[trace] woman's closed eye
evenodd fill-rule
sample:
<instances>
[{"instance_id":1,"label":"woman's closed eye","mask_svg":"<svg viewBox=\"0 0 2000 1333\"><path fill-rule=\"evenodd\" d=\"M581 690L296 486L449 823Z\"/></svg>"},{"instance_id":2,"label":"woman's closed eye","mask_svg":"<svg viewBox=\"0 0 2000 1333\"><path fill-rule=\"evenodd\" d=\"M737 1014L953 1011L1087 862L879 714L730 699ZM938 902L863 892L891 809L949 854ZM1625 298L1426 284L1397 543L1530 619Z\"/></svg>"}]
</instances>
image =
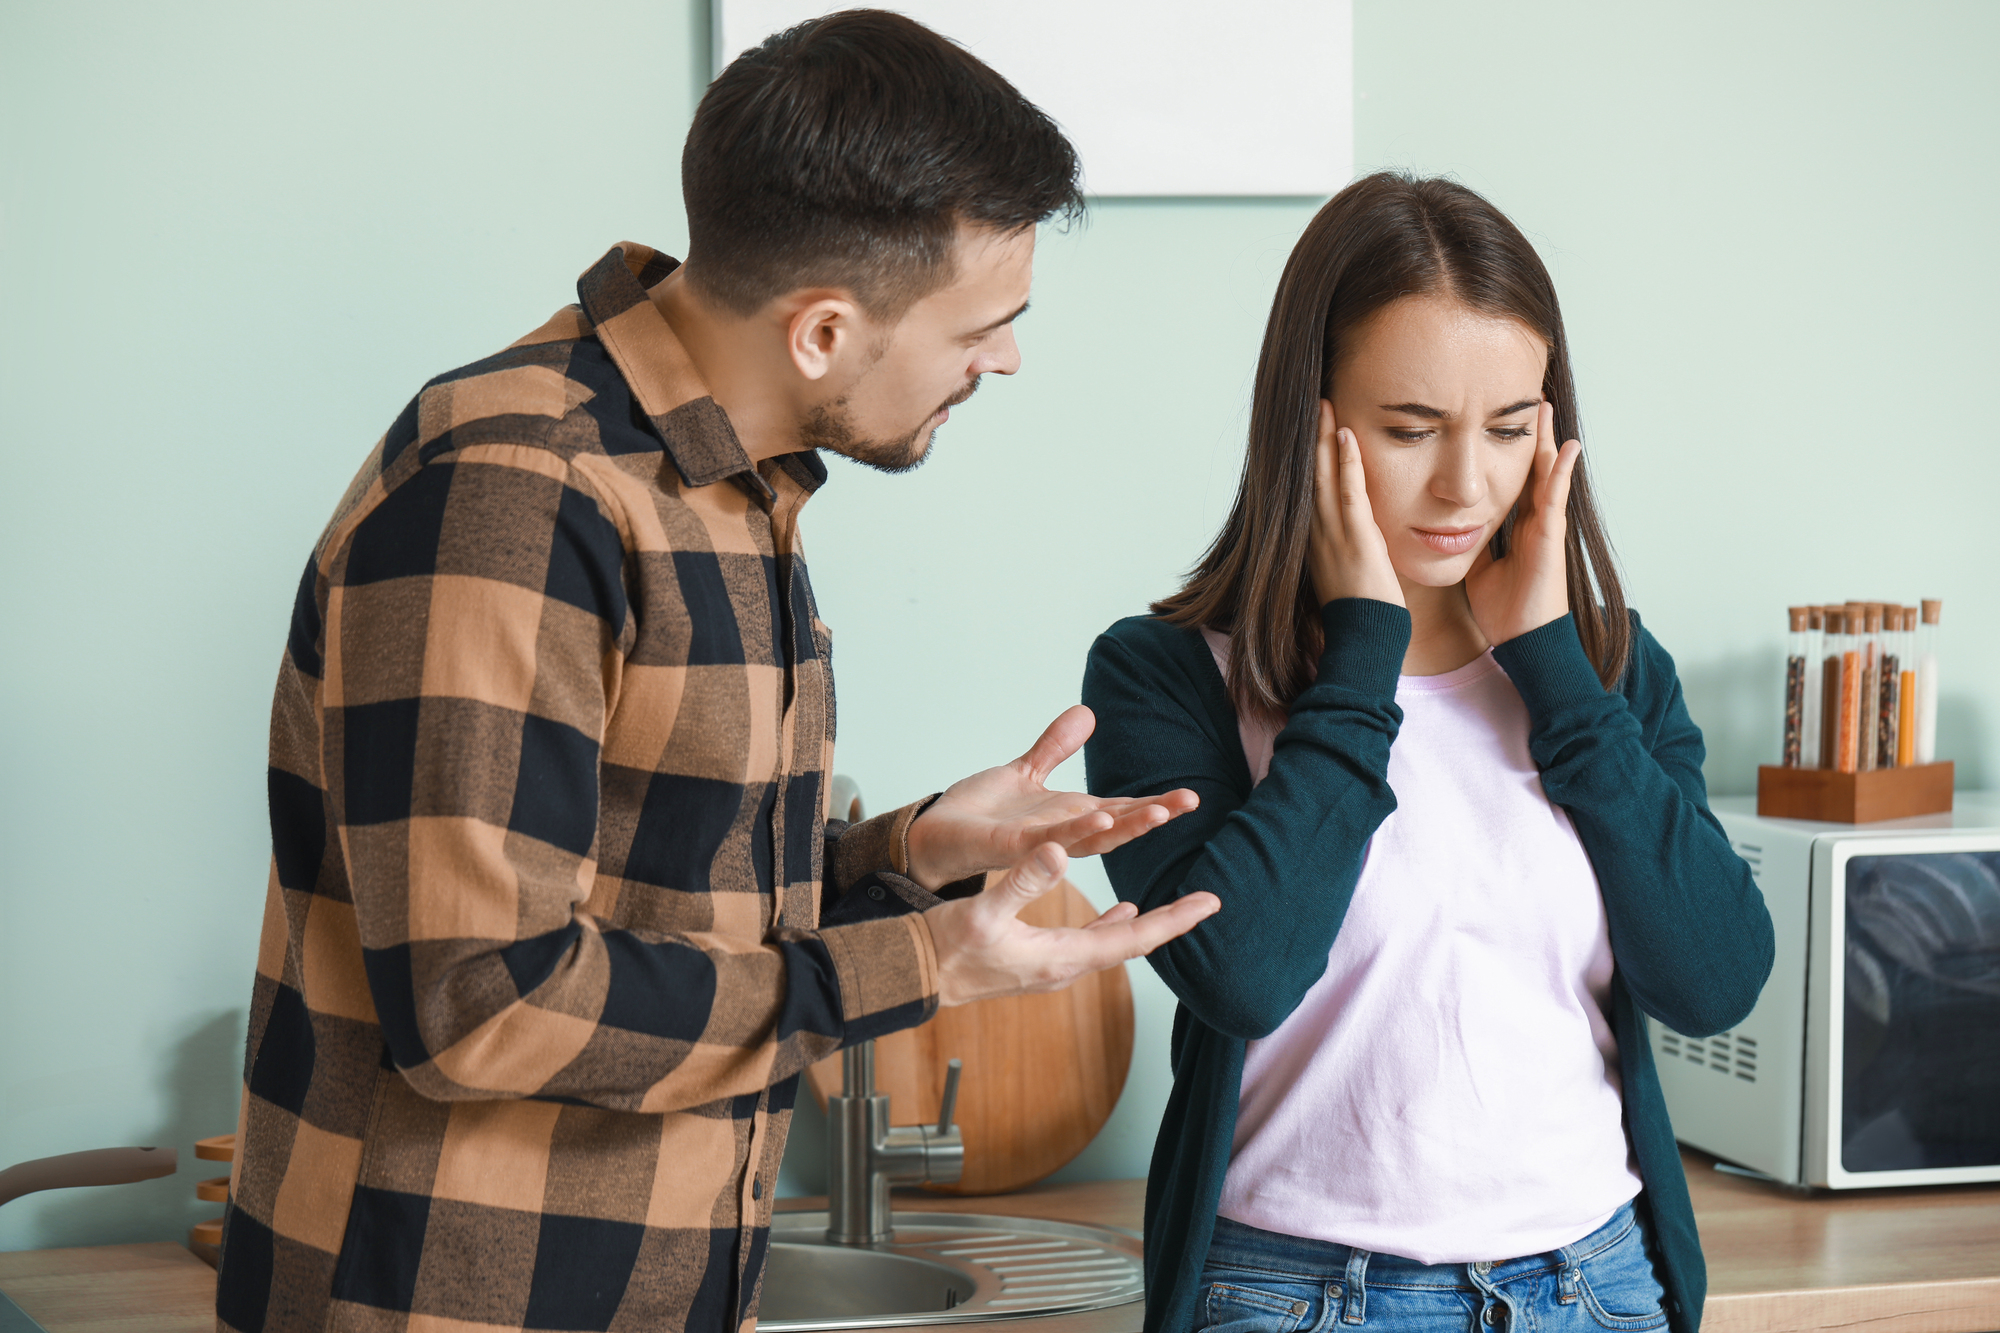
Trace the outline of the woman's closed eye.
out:
<instances>
[{"instance_id":1,"label":"woman's closed eye","mask_svg":"<svg viewBox=\"0 0 2000 1333\"><path fill-rule=\"evenodd\" d=\"M1532 423L1490 427L1486 433L1495 440L1503 442L1516 442L1531 439L1535 433ZM1384 430L1391 439L1403 444L1420 444L1436 436L1437 430L1431 427L1412 428L1390 427Z\"/></svg>"}]
</instances>

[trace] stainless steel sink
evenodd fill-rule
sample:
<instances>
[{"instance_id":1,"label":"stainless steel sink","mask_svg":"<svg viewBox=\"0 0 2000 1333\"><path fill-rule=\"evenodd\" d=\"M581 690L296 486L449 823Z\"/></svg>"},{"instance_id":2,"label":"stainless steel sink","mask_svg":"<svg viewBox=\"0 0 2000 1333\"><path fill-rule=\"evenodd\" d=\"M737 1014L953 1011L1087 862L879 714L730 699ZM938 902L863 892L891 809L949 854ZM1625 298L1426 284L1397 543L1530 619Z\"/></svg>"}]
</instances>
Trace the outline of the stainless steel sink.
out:
<instances>
[{"instance_id":1,"label":"stainless steel sink","mask_svg":"<svg viewBox=\"0 0 2000 1333\"><path fill-rule=\"evenodd\" d=\"M983 1321L1096 1310L1142 1299L1140 1239L1123 1231L1035 1219L963 1214L897 1213L893 1242L862 1246L828 1244L828 1213L779 1213L774 1219L758 1322L760 1333L803 1333L807 1331Z\"/></svg>"}]
</instances>

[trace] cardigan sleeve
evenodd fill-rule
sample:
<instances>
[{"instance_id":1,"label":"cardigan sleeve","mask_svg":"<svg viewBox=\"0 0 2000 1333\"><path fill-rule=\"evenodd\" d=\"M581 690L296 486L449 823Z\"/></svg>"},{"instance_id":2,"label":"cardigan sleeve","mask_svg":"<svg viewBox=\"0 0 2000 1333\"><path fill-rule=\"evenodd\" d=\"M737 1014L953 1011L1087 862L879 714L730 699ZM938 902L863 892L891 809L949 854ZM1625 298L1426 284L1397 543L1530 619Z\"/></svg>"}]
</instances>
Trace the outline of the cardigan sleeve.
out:
<instances>
[{"instance_id":1,"label":"cardigan sleeve","mask_svg":"<svg viewBox=\"0 0 2000 1333\"><path fill-rule=\"evenodd\" d=\"M1107 872L1118 895L1146 910L1199 890L1217 894L1223 909L1193 931L1153 951L1148 960L1195 1018L1221 1032L1244 1039L1264 1037L1279 1026L1321 976L1357 880L1370 836L1396 804L1386 778L1389 750L1402 717L1393 697L1411 626L1406 609L1377 601L1344 598L1323 608L1327 644L1314 683L1293 703L1265 779L1253 791L1232 715L1203 697L1220 691L1205 649L1190 632L1145 619L1125 620L1097 640L1088 659L1082 695L1098 720L1085 752L1089 789L1099 796L1137 795L1188 786L1201 797L1200 808L1105 856Z\"/></svg>"},{"instance_id":2,"label":"cardigan sleeve","mask_svg":"<svg viewBox=\"0 0 2000 1333\"><path fill-rule=\"evenodd\" d=\"M1701 767L1705 753L1700 731L1689 717L1671 658L1634 617L1634 657L1619 691L1605 690L1578 639L1572 619L1566 616L1494 649L1530 712L1530 748L1549 799L1566 810L1597 873L1619 972L1643 1011L1688 1036L1708 1036L1740 1023L1754 1005L1774 960L1773 928L1761 894L1708 807Z\"/></svg>"}]
</instances>

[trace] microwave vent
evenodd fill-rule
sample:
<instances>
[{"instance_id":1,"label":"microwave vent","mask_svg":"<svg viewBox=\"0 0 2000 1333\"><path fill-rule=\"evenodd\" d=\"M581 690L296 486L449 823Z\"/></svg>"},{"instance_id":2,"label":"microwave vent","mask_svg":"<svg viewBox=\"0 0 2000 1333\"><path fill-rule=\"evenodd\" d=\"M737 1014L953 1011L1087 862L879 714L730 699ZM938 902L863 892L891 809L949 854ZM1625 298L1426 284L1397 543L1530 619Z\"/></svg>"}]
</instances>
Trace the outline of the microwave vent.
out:
<instances>
[{"instance_id":1,"label":"microwave vent","mask_svg":"<svg viewBox=\"0 0 2000 1333\"><path fill-rule=\"evenodd\" d=\"M1658 1050L1661 1058L1679 1060L1751 1083L1756 1082L1758 1051L1757 1039L1736 1033L1724 1032L1704 1041L1684 1036L1660 1025L1656 1028Z\"/></svg>"}]
</instances>

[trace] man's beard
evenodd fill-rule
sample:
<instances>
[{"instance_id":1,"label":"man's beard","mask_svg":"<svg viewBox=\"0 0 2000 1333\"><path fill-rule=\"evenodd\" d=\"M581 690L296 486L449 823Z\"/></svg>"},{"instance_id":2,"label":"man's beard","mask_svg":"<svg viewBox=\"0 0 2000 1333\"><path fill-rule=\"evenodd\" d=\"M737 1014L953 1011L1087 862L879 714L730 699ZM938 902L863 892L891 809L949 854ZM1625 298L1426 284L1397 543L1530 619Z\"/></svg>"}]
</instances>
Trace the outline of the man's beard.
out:
<instances>
[{"instance_id":1,"label":"man's beard","mask_svg":"<svg viewBox=\"0 0 2000 1333\"><path fill-rule=\"evenodd\" d=\"M813 408L800 422L799 437L802 448L828 450L889 475L911 472L927 461L937 428L930 423L938 413L969 399L980 385L977 376L960 391L947 400L916 429L902 437L888 440L864 439L855 431L847 398Z\"/></svg>"}]
</instances>

